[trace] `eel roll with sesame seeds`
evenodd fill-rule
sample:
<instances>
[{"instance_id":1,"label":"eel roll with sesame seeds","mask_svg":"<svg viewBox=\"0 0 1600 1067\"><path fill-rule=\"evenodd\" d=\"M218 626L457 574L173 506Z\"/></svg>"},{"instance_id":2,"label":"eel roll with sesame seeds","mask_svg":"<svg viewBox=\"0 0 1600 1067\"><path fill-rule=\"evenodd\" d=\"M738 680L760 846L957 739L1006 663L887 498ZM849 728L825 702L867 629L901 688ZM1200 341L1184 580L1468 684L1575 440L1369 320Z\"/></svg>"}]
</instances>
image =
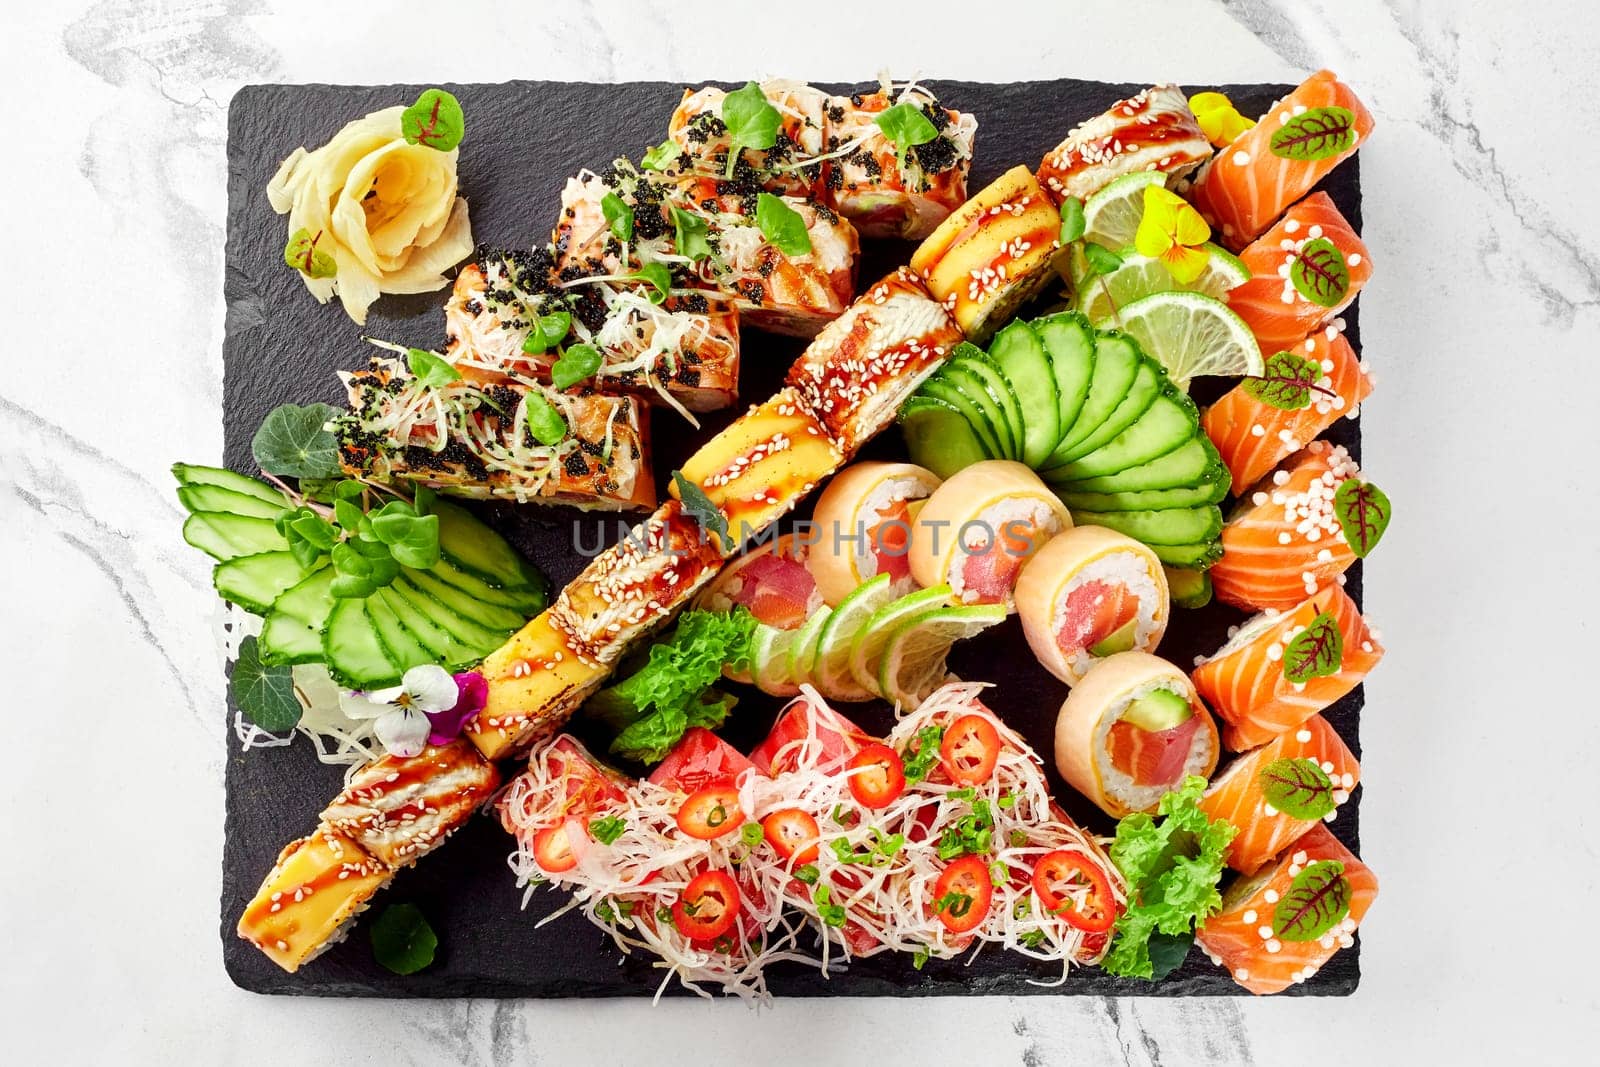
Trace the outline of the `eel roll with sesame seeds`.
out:
<instances>
[{"instance_id":1,"label":"eel roll with sesame seeds","mask_svg":"<svg viewBox=\"0 0 1600 1067\"><path fill-rule=\"evenodd\" d=\"M470 498L571 505L586 510L625 510L655 506L655 487L648 459L647 412L634 398L560 392L522 380L484 386L462 378L437 386L414 377L396 360L376 358L365 371L339 372L348 390L350 411L333 420L342 466L353 477L424 484L447 494Z\"/></svg>"},{"instance_id":2,"label":"eel roll with sesame seeds","mask_svg":"<svg viewBox=\"0 0 1600 1067\"><path fill-rule=\"evenodd\" d=\"M1175 85L1159 85L1147 89L1074 128L1060 144L1045 156L1037 172L1038 180L1057 202L1071 196L1084 200L1119 177L1135 172L1156 171L1166 175L1169 186L1211 159L1212 147L1181 90Z\"/></svg>"},{"instance_id":3,"label":"eel roll with sesame seeds","mask_svg":"<svg viewBox=\"0 0 1600 1067\"><path fill-rule=\"evenodd\" d=\"M349 838L324 828L290 843L280 853L274 865L240 917L236 929L239 936L257 946L274 964L291 973L346 937L355 918L369 906L373 897L388 884L395 873Z\"/></svg>"}]
</instances>

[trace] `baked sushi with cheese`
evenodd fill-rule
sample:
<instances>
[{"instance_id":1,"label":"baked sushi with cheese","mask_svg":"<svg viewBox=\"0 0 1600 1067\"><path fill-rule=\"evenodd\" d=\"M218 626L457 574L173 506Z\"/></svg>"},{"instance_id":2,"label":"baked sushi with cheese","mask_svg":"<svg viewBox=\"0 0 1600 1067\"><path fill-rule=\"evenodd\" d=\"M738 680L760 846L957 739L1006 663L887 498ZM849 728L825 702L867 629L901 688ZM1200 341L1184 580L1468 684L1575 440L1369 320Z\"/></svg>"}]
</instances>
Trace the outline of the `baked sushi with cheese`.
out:
<instances>
[{"instance_id":1,"label":"baked sushi with cheese","mask_svg":"<svg viewBox=\"0 0 1600 1067\"><path fill-rule=\"evenodd\" d=\"M909 463L868 462L855 464L837 474L819 496L812 515L813 537L807 565L824 600L834 608L863 584L880 574L889 574L891 596L899 597L917 588L909 570L908 549L912 526L923 502L940 486L940 479L925 469Z\"/></svg>"},{"instance_id":2,"label":"baked sushi with cheese","mask_svg":"<svg viewBox=\"0 0 1600 1067\"><path fill-rule=\"evenodd\" d=\"M598 651L587 648L557 626L551 609L531 620L478 667L488 686L485 707L464 727L463 734L488 760L504 759L559 731L584 700L601 685L610 672L610 664L602 663Z\"/></svg>"},{"instance_id":3,"label":"baked sushi with cheese","mask_svg":"<svg viewBox=\"0 0 1600 1067\"><path fill-rule=\"evenodd\" d=\"M943 107L931 92L913 83L896 92L891 85L874 93L829 98L826 107L826 191L835 209L855 226L864 237L921 240L965 201L977 123L975 116ZM898 146L877 122L884 112L899 105L915 109L933 130L935 136L921 144Z\"/></svg>"},{"instance_id":4,"label":"baked sushi with cheese","mask_svg":"<svg viewBox=\"0 0 1600 1067\"><path fill-rule=\"evenodd\" d=\"M393 878L393 871L365 852L352 839L322 828L307 837L292 842L283 849L270 873L242 913L236 928L239 936L257 946L274 964L291 973L344 938L351 921L367 908L372 898Z\"/></svg>"},{"instance_id":5,"label":"baked sushi with cheese","mask_svg":"<svg viewBox=\"0 0 1600 1067\"><path fill-rule=\"evenodd\" d=\"M1058 202L1070 196L1085 200L1117 178L1135 172L1156 171L1166 175L1169 186L1211 158L1213 150L1180 88L1166 84L1148 88L1073 129L1042 161L1036 177Z\"/></svg>"},{"instance_id":6,"label":"baked sushi with cheese","mask_svg":"<svg viewBox=\"0 0 1600 1067\"><path fill-rule=\"evenodd\" d=\"M323 827L355 842L368 854L393 870L411 865L445 841L500 785L499 772L468 741L458 740L442 746L427 746L418 755L409 757L386 755L357 770L344 789L322 813Z\"/></svg>"},{"instance_id":7,"label":"baked sushi with cheese","mask_svg":"<svg viewBox=\"0 0 1600 1067\"><path fill-rule=\"evenodd\" d=\"M682 155L671 168L714 177L740 178L753 175L763 189L772 193L819 198L823 190L824 164L818 160L824 154L829 96L802 82L785 79L771 79L759 83L759 89L779 115L779 126L774 145L767 149L743 148L737 165L730 173L727 156L732 144L723 114L729 92L714 86L686 90L668 122L668 138L681 149Z\"/></svg>"}]
</instances>

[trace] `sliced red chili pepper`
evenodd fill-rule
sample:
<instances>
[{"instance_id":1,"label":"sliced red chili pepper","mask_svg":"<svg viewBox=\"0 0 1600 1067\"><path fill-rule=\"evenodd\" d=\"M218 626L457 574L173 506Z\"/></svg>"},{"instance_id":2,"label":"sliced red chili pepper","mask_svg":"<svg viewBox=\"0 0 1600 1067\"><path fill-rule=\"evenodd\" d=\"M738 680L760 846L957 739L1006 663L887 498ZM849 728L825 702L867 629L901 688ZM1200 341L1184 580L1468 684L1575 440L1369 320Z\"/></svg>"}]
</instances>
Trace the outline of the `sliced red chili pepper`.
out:
<instances>
[{"instance_id":1,"label":"sliced red chili pepper","mask_svg":"<svg viewBox=\"0 0 1600 1067\"><path fill-rule=\"evenodd\" d=\"M799 808L786 808L772 812L762 820L764 836L784 860L793 859L796 864L807 864L815 861L819 854L820 829L814 817Z\"/></svg>"},{"instance_id":2,"label":"sliced red chili pepper","mask_svg":"<svg viewBox=\"0 0 1600 1067\"><path fill-rule=\"evenodd\" d=\"M970 854L955 861L945 868L935 883L932 910L948 931L959 934L970 931L982 923L987 916L992 901L993 889L986 860Z\"/></svg>"},{"instance_id":3,"label":"sliced red chili pepper","mask_svg":"<svg viewBox=\"0 0 1600 1067\"><path fill-rule=\"evenodd\" d=\"M539 867L547 873L556 874L571 870L578 863L568 836L567 823L563 821L539 831L535 836L533 842L534 857Z\"/></svg>"},{"instance_id":4,"label":"sliced red chili pepper","mask_svg":"<svg viewBox=\"0 0 1600 1067\"><path fill-rule=\"evenodd\" d=\"M970 714L956 719L945 731L940 748L941 765L952 781L964 786L978 785L988 780L993 774L1000 752L1000 738L993 723L986 715Z\"/></svg>"},{"instance_id":5,"label":"sliced red chili pepper","mask_svg":"<svg viewBox=\"0 0 1600 1067\"><path fill-rule=\"evenodd\" d=\"M1111 928L1117 918L1114 896L1106 873L1086 855L1066 850L1056 850L1043 855L1035 865L1032 877L1033 888L1046 912L1064 919L1073 927L1091 933L1103 932ZM1089 888L1088 896L1080 903L1074 901L1071 890Z\"/></svg>"},{"instance_id":6,"label":"sliced red chili pepper","mask_svg":"<svg viewBox=\"0 0 1600 1067\"><path fill-rule=\"evenodd\" d=\"M739 828L745 820L740 804L737 789L725 786L713 786L698 790L687 797L676 815L677 826L685 833L694 838L705 840L714 839Z\"/></svg>"},{"instance_id":7,"label":"sliced red chili pepper","mask_svg":"<svg viewBox=\"0 0 1600 1067\"><path fill-rule=\"evenodd\" d=\"M846 767L849 776L849 787L855 800L867 808L879 809L887 806L903 794L906 782L903 762L899 754L887 745L873 743L863 748L850 759Z\"/></svg>"},{"instance_id":8,"label":"sliced red chili pepper","mask_svg":"<svg viewBox=\"0 0 1600 1067\"><path fill-rule=\"evenodd\" d=\"M733 878L723 871L706 871L692 879L672 907L674 922L679 930L693 939L703 941L714 940L732 929L740 912L741 902L738 888Z\"/></svg>"}]
</instances>

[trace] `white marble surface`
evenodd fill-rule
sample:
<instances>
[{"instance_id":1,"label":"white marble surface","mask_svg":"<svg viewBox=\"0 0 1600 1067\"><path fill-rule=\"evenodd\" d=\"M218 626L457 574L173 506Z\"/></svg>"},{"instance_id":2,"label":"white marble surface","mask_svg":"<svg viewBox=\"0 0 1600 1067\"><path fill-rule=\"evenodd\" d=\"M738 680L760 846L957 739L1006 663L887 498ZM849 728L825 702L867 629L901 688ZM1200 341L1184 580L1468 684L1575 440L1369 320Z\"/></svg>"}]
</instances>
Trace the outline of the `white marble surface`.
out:
<instances>
[{"instance_id":1,"label":"white marble surface","mask_svg":"<svg viewBox=\"0 0 1600 1067\"><path fill-rule=\"evenodd\" d=\"M730 5L733 17L675 14L711 4L321 4L140 1L35 4L5 16L11 103L4 270L9 336L0 384L1 627L12 756L0 787L0 1038L12 1062L782 1062L1263 1063L1574 1062L1600 1022L1596 983L1595 701L1575 674L1593 660L1600 552L1592 464L1600 434L1590 399L1600 315L1600 231L1591 178L1600 166L1596 15L1588 0L1527 4L1433 0L989 5L1004 20L891 5L851 6L844 23L778 21L767 4ZM1363 299L1363 337L1382 384L1366 418L1368 468L1398 503L1399 517L1368 572L1369 601L1392 652L1368 687L1363 852L1383 878L1383 896L1364 928L1364 985L1350 1000L1172 1002L1070 999L784 1003L757 1015L731 1003L323 1002L252 997L230 986L219 963L217 905L222 824L221 676L206 619L213 605L205 561L180 543L166 465L220 455L225 106L238 85L256 82L744 77L765 72L855 81L880 70L994 80L1070 75L1113 80L1289 80L1327 63L1370 102L1380 127L1364 153L1366 233L1379 273Z\"/></svg>"}]
</instances>

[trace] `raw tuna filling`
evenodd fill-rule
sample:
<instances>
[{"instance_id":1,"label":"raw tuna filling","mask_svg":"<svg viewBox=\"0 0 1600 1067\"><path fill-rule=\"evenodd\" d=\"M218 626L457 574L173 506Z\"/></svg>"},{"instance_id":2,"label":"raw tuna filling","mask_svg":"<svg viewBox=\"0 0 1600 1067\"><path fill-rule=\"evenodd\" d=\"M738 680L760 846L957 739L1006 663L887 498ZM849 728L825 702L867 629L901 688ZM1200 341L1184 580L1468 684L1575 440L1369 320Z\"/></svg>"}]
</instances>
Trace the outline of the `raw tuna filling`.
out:
<instances>
[{"instance_id":1,"label":"raw tuna filling","mask_svg":"<svg viewBox=\"0 0 1600 1067\"><path fill-rule=\"evenodd\" d=\"M1093 646L1138 617L1140 598L1125 586L1099 581L1088 581L1068 593L1057 638L1061 650L1070 655Z\"/></svg>"},{"instance_id":2,"label":"raw tuna filling","mask_svg":"<svg viewBox=\"0 0 1600 1067\"><path fill-rule=\"evenodd\" d=\"M733 603L747 607L758 621L778 629L798 628L821 603L813 577L803 560L793 558L787 553L774 552L750 561L739 573L735 588L730 588L727 595Z\"/></svg>"},{"instance_id":3,"label":"raw tuna filling","mask_svg":"<svg viewBox=\"0 0 1600 1067\"><path fill-rule=\"evenodd\" d=\"M1135 624L1133 648L1147 648L1161 621L1156 616L1160 606L1159 589L1149 570L1150 564L1132 552L1115 552L1095 559L1075 573L1058 596L1054 615L1057 645L1074 668L1081 673L1093 665L1094 659L1087 650L1131 622Z\"/></svg>"},{"instance_id":4,"label":"raw tuna filling","mask_svg":"<svg viewBox=\"0 0 1600 1067\"><path fill-rule=\"evenodd\" d=\"M1157 732L1148 731L1126 721L1120 721L1112 725L1107 737L1107 751L1113 767L1130 778L1137 787L1174 786L1183 774L1200 721L1199 715L1192 715L1187 721L1173 728Z\"/></svg>"}]
</instances>

